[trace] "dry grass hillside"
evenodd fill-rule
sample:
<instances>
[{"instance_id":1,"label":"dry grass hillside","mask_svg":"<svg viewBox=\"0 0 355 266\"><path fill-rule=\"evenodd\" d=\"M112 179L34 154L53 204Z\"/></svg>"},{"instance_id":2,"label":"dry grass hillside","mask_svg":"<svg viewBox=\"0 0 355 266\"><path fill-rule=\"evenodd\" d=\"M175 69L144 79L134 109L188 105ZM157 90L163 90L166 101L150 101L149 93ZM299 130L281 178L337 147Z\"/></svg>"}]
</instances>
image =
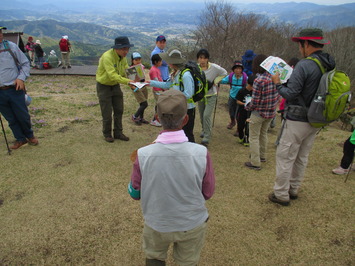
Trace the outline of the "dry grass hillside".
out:
<instances>
[{"instance_id":1,"label":"dry grass hillside","mask_svg":"<svg viewBox=\"0 0 355 266\"><path fill-rule=\"evenodd\" d=\"M130 155L134 150L153 141L161 129L149 125L135 126L129 118L138 105L129 89L123 88L125 97L124 132L132 139L128 142L116 141L110 144L104 141L101 132L101 117L96 93L94 77L34 76L27 83L28 90L33 99L30 109L35 132L41 144L37 147L25 146L7 156L3 134L0 135L0 265L64 265L93 264L116 265L144 265L144 255L141 248L141 237L143 222L139 202L131 199L127 191L132 166ZM342 154L341 144L351 133L341 130L337 122L319 133L310 156L303 186L298 199L288 207L282 207L268 202L267 195L271 192L275 175L275 141L279 127L270 130L267 161L260 172L247 169L243 165L248 159L248 149L238 143L233 131L226 129L228 118L227 108L228 88L223 88L220 93L213 131L214 135L209 148L213 160L216 176L216 193L207 203L210 215L208 234L199 265L354 265L354 192L355 172L350 174L348 182L344 183L344 176L333 175L330 170L338 165ZM151 94L146 115L147 120L153 115L153 98ZM198 140L200 131L199 118L197 113L195 134ZM14 139L6 124L6 132L9 139ZM175 265L170 257L167 265Z\"/></svg>"}]
</instances>

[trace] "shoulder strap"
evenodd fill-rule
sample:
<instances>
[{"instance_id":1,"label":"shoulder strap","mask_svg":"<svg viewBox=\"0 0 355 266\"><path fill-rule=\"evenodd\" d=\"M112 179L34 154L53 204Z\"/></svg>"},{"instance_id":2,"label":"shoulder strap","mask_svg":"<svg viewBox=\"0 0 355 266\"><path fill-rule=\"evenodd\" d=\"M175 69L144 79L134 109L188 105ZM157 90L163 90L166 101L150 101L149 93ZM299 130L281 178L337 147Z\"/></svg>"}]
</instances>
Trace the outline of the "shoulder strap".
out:
<instances>
[{"instance_id":1,"label":"shoulder strap","mask_svg":"<svg viewBox=\"0 0 355 266\"><path fill-rule=\"evenodd\" d=\"M320 59L318 59L314 57L313 57L310 56L305 59L309 59L315 62L316 62L320 69L323 75L326 71L326 70L323 66L319 60Z\"/></svg>"},{"instance_id":2,"label":"shoulder strap","mask_svg":"<svg viewBox=\"0 0 355 266\"><path fill-rule=\"evenodd\" d=\"M231 86L232 84L232 80L234 72L231 72L229 75L229 82Z\"/></svg>"},{"instance_id":3,"label":"shoulder strap","mask_svg":"<svg viewBox=\"0 0 355 266\"><path fill-rule=\"evenodd\" d=\"M11 49L9 47L8 41L6 40L3 41L4 47L5 49L4 50L0 50L0 52L6 52L6 51L10 53L14 60L16 65L18 68L18 69L22 68L20 67L20 63L18 59Z\"/></svg>"},{"instance_id":4,"label":"shoulder strap","mask_svg":"<svg viewBox=\"0 0 355 266\"><path fill-rule=\"evenodd\" d=\"M186 71L190 71L190 69L188 68L183 69L185 70L180 71L179 78L179 83L180 91L183 92L184 90L184 85L182 81L182 77L183 75Z\"/></svg>"}]
</instances>

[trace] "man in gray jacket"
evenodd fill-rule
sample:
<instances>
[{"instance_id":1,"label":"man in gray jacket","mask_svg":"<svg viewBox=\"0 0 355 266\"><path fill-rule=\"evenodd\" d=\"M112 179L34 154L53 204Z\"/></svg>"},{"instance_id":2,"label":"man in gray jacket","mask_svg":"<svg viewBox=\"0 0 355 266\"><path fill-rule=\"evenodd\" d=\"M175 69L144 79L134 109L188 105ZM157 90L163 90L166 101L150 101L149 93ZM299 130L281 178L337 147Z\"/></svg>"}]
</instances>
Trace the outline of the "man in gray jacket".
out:
<instances>
[{"instance_id":1,"label":"man in gray jacket","mask_svg":"<svg viewBox=\"0 0 355 266\"><path fill-rule=\"evenodd\" d=\"M278 75L273 75L272 79L275 84L280 95L286 99L286 120L283 129L282 135L276 153L276 178L274 186L274 192L269 195L269 200L275 203L285 206L289 205L291 199L297 199L299 190L308 160L308 156L313 144L316 134L320 129L312 127L308 122L307 115L307 110L311 103L319 84L322 74L320 69L316 62L305 58L309 57L316 57L327 71L334 69L335 65L334 59L328 54L322 51L324 44L329 44L329 42L323 38L323 30L315 28L302 29L297 37L293 37L291 41L298 42L300 54L306 59L301 60L295 67L291 76L286 85L280 84L280 79Z\"/></svg>"}]
</instances>

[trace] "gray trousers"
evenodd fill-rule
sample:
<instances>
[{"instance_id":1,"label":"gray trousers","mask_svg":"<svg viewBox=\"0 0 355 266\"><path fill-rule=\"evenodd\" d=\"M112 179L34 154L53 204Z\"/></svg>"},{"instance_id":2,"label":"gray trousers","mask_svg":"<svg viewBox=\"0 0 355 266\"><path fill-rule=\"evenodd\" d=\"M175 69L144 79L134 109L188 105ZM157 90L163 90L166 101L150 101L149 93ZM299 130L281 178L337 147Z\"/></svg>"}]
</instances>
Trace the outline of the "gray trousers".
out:
<instances>
[{"instance_id":1,"label":"gray trousers","mask_svg":"<svg viewBox=\"0 0 355 266\"><path fill-rule=\"evenodd\" d=\"M122 134L123 127L122 126L122 116L124 108L123 95L119 84L113 86L105 85L101 84L97 82L97 97L98 95L101 111L103 124L103 128L102 130L104 137L112 137L112 113L113 117L114 125L113 132L116 137Z\"/></svg>"},{"instance_id":2,"label":"gray trousers","mask_svg":"<svg viewBox=\"0 0 355 266\"><path fill-rule=\"evenodd\" d=\"M202 132L204 136L202 140L203 141L209 142L212 135L213 111L214 112L217 99L217 94L204 98L208 102L203 101L199 101L198 104L199 111L200 115L200 119L202 128Z\"/></svg>"},{"instance_id":3,"label":"gray trousers","mask_svg":"<svg viewBox=\"0 0 355 266\"><path fill-rule=\"evenodd\" d=\"M286 120L280 141L276 153L276 178L274 186L274 193L277 198L281 200L289 201L289 193L297 195L299 189L304 176L304 174L308 161L308 157L317 133L320 129L312 127L308 122Z\"/></svg>"}]
</instances>

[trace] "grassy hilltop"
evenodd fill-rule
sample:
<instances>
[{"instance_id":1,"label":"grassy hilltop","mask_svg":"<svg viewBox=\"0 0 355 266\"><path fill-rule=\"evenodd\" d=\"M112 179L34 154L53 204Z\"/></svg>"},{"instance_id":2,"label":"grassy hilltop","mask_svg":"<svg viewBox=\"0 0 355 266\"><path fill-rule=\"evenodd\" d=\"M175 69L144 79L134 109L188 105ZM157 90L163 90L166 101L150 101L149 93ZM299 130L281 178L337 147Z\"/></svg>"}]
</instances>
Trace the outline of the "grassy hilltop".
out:
<instances>
[{"instance_id":1,"label":"grassy hilltop","mask_svg":"<svg viewBox=\"0 0 355 266\"><path fill-rule=\"evenodd\" d=\"M138 106L129 88L123 86L125 105L123 122L125 134L131 138L129 142L116 141L112 144L104 141L101 132L101 119L94 77L44 76L32 76L27 83L28 92L33 98L30 110L36 135L40 142L39 147L25 146L7 156L4 136L0 136L0 154L1 160L0 173L0 265L32 264L55 265L71 264L144 265L144 255L141 248L141 237L143 222L139 202L130 198L127 191L132 165L130 155L136 149L153 141L161 129L149 125L135 126L129 118ZM248 148L239 145L233 131L226 129L228 114L226 106L228 95L228 87L222 87L219 95L212 140L209 148L213 161L216 174L216 193L207 203L210 215L208 234L199 265L354 265L354 191L355 173L351 173L348 182L344 183L344 176L334 176L330 170L338 165L342 154L341 144L351 133L341 130L337 122L318 134L311 154L302 189L297 200L288 207L282 207L268 202L267 195L271 192L275 175L275 141L280 123L269 132L268 160L261 171L253 171L242 166L248 159ZM146 112L147 120L153 115L153 98L150 93L149 106ZM199 141L200 121L197 112L195 135ZM8 139L14 139L3 118ZM170 259L167 265L174 265Z\"/></svg>"}]
</instances>

